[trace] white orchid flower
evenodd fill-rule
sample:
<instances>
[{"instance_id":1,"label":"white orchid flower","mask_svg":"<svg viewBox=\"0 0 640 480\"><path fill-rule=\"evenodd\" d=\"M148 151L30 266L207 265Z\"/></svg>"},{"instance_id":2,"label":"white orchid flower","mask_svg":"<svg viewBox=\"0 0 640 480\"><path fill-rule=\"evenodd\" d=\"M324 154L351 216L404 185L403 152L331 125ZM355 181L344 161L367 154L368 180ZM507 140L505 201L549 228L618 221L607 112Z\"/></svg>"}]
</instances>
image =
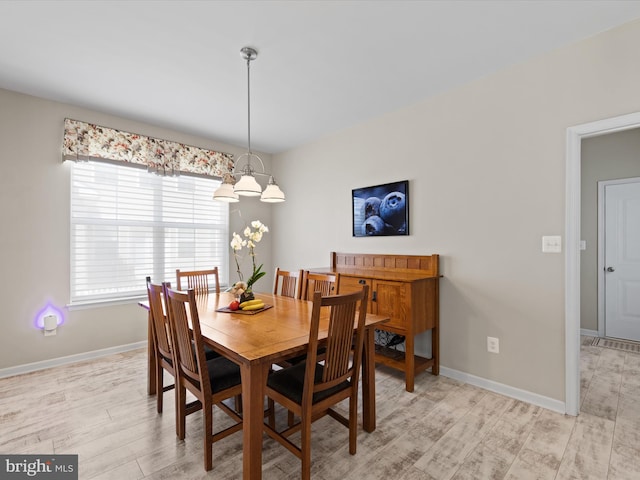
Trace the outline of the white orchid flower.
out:
<instances>
[{"instance_id":1,"label":"white orchid flower","mask_svg":"<svg viewBox=\"0 0 640 480\"><path fill-rule=\"evenodd\" d=\"M231 290L234 294L241 294L251 290L254 283L266 274L262 269L263 265L256 265L256 255L255 250L256 244L261 241L264 233L269 232L268 227L258 220L254 220L244 229L243 233L244 239L238 233L234 232L230 243L237 269L238 276L241 281L235 283ZM253 269L251 276L246 283L242 281L243 277L240 265L241 261L241 257L238 252L245 246L249 249L249 255L252 259Z\"/></svg>"},{"instance_id":2,"label":"white orchid flower","mask_svg":"<svg viewBox=\"0 0 640 480\"><path fill-rule=\"evenodd\" d=\"M241 238L238 234L234 232L232 240L230 244L232 249L236 252L242 249L242 247L246 245L246 241Z\"/></svg>"},{"instance_id":3,"label":"white orchid flower","mask_svg":"<svg viewBox=\"0 0 640 480\"><path fill-rule=\"evenodd\" d=\"M257 232L261 233L261 234L269 231L267 226L263 224L258 220L256 220L251 223L251 225Z\"/></svg>"}]
</instances>

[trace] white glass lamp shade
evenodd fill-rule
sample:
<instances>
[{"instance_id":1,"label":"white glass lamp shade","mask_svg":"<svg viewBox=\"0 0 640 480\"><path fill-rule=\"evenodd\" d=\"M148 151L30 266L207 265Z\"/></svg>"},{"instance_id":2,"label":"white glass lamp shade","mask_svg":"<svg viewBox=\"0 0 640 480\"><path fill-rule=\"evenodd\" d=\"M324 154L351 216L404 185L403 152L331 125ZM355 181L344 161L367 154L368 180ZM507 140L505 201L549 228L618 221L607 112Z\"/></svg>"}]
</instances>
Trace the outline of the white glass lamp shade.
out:
<instances>
[{"instance_id":1,"label":"white glass lamp shade","mask_svg":"<svg viewBox=\"0 0 640 480\"><path fill-rule=\"evenodd\" d=\"M215 191L213 195L213 199L219 201L230 203L234 203L239 202L239 198L234 190L234 186L230 183L222 183Z\"/></svg>"},{"instance_id":2,"label":"white glass lamp shade","mask_svg":"<svg viewBox=\"0 0 640 480\"><path fill-rule=\"evenodd\" d=\"M269 203L277 203L285 201L285 196L277 184L273 183L272 185L270 182L267 186L261 196L261 201Z\"/></svg>"},{"instance_id":3,"label":"white glass lamp shade","mask_svg":"<svg viewBox=\"0 0 640 480\"><path fill-rule=\"evenodd\" d=\"M253 175L243 174L240 179L234 186L234 190L237 195L248 196L257 196L261 195L262 191L261 187L258 183Z\"/></svg>"}]
</instances>

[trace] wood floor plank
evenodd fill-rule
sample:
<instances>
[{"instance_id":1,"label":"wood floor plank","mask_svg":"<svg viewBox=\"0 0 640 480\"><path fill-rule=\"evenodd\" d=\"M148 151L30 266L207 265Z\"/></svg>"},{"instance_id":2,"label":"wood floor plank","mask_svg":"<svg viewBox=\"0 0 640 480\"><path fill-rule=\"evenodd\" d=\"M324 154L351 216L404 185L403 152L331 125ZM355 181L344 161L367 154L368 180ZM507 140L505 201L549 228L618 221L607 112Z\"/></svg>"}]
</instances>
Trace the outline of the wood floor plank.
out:
<instances>
[{"instance_id":1,"label":"wood floor plank","mask_svg":"<svg viewBox=\"0 0 640 480\"><path fill-rule=\"evenodd\" d=\"M514 401L487 391L479 401L436 442L431 450L417 461L414 466L437 478L448 479L452 477L461 466L467 457L480 443L491 430L502 414L510 405Z\"/></svg>"},{"instance_id":2,"label":"wood floor plank","mask_svg":"<svg viewBox=\"0 0 640 480\"><path fill-rule=\"evenodd\" d=\"M518 480L524 478L546 479L553 480L556 476L566 447L575 423L575 417L564 416L544 409L537 419L528 437L509 470L505 478L511 480Z\"/></svg>"},{"instance_id":3,"label":"wood floor plank","mask_svg":"<svg viewBox=\"0 0 640 480\"><path fill-rule=\"evenodd\" d=\"M139 467L138 463L134 460L103 472L103 473L93 476L91 480L107 480L130 479L134 480L143 479L144 475Z\"/></svg>"},{"instance_id":4,"label":"wood floor plank","mask_svg":"<svg viewBox=\"0 0 640 480\"><path fill-rule=\"evenodd\" d=\"M607 478L614 431L615 422L604 418L582 413L577 419L562 460L556 479L561 480L568 480L578 478L586 480L592 479L597 480Z\"/></svg>"},{"instance_id":5,"label":"wood floor plank","mask_svg":"<svg viewBox=\"0 0 640 480\"><path fill-rule=\"evenodd\" d=\"M621 386L622 374L612 372L609 374L599 372L593 376L581 406L581 411L589 414L606 418L613 421L617 415L618 401Z\"/></svg>"}]
</instances>

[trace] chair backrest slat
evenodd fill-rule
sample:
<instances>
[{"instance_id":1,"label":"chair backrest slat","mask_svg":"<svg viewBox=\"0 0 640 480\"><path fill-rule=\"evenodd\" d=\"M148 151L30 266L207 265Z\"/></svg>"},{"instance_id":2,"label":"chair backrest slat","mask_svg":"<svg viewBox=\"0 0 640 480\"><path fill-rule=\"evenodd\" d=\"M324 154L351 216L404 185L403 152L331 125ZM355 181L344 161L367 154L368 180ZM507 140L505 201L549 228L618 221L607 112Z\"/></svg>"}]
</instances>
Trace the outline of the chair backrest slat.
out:
<instances>
[{"instance_id":1,"label":"chair backrest slat","mask_svg":"<svg viewBox=\"0 0 640 480\"><path fill-rule=\"evenodd\" d=\"M176 346L176 360L179 373L192 381L206 396L211 394L210 382L203 377L203 372L208 372L204 350L204 342L202 338L197 307L197 298L193 289L183 292L166 288L165 291L170 322L174 334Z\"/></svg>"},{"instance_id":2,"label":"chair backrest slat","mask_svg":"<svg viewBox=\"0 0 640 480\"><path fill-rule=\"evenodd\" d=\"M338 274L323 274L304 271L302 285L301 298L305 300L312 300L315 292L320 292L324 296L334 295L336 293L336 289Z\"/></svg>"},{"instance_id":3,"label":"chair backrest slat","mask_svg":"<svg viewBox=\"0 0 640 480\"><path fill-rule=\"evenodd\" d=\"M294 298L300 298L302 286L302 270L295 272L282 270L276 267L274 279L274 287L273 294Z\"/></svg>"},{"instance_id":4,"label":"chair backrest slat","mask_svg":"<svg viewBox=\"0 0 640 480\"><path fill-rule=\"evenodd\" d=\"M331 307L331 318L329 328L327 347L323 381L325 382L337 379L349 373L350 363L350 354L353 337L353 321L356 311L356 302L351 302Z\"/></svg>"},{"instance_id":5,"label":"chair backrest slat","mask_svg":"<svg viewBox=\"0 0 640 480\"><path fill-rule=\"evenodd\" d=\"M172 340L170 325L164 311L164 298L163 285L151 283L150 277L146 277L147 288L150 311L152 322L153 332L155 336L156 346L159 354L165 358L173 361Z\"/></svg>"},{"instance_id":6,"label":"chair backrest slat","mask_svg":"<svg viewBox=\"0 0 640 480\"><path fill-rule=\"evenodd\" d=\"M214 267L213 269L190 271L182 271L179 269L176 270L176 284L177 290L193 289L196 294L204 294L208 293L210 288L209 277L213 277L214 288L216 293L220 293L218 267ZM184 280L186 280L186 285L184 285Z\"/></svg>"},{"instance_id":7,"label":"chair backrest slat","mask_svg":"<svg viewBox=\"0 0 640 480\"><path fill-rule=\"evenodd\" d=\"M313 296L313 305L304 391L303 397L332 387L347 380L357 383L362 353L369 286L365 285L361 291L342 295L322 296L321 292L315 292ZM321 311L325 306L330 309L327 341L322 380L314 383L314 372L317 359L318 337ZM354 325L356 329L354 335Z\"/></svg>"}]
</instances>

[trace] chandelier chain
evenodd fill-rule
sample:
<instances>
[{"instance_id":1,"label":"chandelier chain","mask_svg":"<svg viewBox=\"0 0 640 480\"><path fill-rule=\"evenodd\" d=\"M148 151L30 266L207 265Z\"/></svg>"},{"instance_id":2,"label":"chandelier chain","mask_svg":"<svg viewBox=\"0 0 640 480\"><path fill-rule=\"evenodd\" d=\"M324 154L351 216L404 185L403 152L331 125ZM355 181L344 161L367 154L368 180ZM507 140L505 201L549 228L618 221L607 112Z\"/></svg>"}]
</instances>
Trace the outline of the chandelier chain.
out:
<instances>
[{"instance_id":1,"label":"chandelier chain","mask_svg":"<svg viewBox=\"0 0 640 480\"><path fill-rule=\"evenodd\" d=\"M248 134L248 152L251 156L252 153L251 144L251 122L250 89L250 63L252 59L252 55L247 55L247 106L248 118L247 122Z\"/></svg>"}]
</instances>

